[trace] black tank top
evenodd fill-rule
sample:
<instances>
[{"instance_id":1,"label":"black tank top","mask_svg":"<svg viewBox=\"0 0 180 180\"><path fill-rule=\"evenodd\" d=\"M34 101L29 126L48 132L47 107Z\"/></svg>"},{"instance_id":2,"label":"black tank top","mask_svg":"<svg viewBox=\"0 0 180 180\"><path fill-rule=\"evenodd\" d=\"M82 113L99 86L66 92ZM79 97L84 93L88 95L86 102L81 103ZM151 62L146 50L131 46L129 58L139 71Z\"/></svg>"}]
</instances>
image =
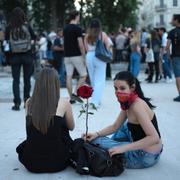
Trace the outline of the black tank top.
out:
<instances>
[{"instance_id":1,"label":"black tank top","mask_svg":"<svg viewBox=\"0 0 180 180\"><path fill-rule=\"evenodd\" d=\"M136 124L130 123L128 121L128 128L131 133L131 135L133 139L133 141L137 141L145 137L146 137L146 135L140 124ZM160 138L161 138L161 137L158 126L157 120L155 114L154 115L152 121L151 121L155 128L157 132L158 133Z\"/></svg>"}]
</instances>

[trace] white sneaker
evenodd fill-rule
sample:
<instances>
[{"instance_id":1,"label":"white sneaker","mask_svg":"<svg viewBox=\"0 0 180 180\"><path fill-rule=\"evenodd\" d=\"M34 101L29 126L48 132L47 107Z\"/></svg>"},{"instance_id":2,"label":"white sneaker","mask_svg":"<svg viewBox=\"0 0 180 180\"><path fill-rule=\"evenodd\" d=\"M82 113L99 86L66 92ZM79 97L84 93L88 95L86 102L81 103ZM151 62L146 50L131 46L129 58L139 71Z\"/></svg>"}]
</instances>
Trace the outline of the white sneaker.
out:
<instances>
[{"instance_id":1,"label":"white sneaker","mask_svg":"<svg viewBox=\"0 0 180 180\"><path fill-rule=\"evenodd\" d=\"M172 83L173 81L171 77L170 79L166 79L166 83Z\"/></svg>"}]
</instances>

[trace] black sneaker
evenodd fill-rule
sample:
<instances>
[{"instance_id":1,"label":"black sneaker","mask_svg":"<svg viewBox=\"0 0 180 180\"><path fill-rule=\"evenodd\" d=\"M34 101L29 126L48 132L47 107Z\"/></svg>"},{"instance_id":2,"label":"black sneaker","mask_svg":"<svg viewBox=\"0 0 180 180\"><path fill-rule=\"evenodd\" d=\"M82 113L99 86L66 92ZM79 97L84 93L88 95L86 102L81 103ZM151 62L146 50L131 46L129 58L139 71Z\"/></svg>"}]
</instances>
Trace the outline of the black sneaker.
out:
<instances>
[{"instance_id":1,"label":"black sneaker","mask_svg":"<svg viewBox=\"0 0 180 180\"><path fill-rule=\"evenodd\" d=\"M18 104L14 104L16 105L12 106L12 110L19 111L20 110L20 106Z\"/></svg>"},{"instance_id":2,"label":"black sneaker","mask_svg":"<svg viewBox=\"0 0 180 180\"><path fill-rule=\"evenodd\" d=\"M173 100L177 102L180 102L180 96L177 97L173 99Z\"/></svg>"},{"instance_id":3,"label":"black sneaker","mask_svg":"<svg viewBox=\"0 0 180 180\"><path fill-rule=\"evenodd\" d=\"M81 103L83 103L83 100L81 98L74 94L71 95L71 100L77 101Z\"/></svg>"}]
</instances>

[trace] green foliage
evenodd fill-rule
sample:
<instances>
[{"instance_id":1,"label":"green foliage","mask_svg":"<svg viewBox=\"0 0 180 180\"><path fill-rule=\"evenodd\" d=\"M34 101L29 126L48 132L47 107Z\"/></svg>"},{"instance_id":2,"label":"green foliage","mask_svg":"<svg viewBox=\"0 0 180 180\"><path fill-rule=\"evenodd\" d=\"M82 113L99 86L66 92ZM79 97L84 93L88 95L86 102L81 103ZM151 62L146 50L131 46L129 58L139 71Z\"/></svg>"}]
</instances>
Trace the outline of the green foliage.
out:
<instances>
[{"instance_id":1,"label":"green foliage","mask_svg":"<svg viewBox=\"0 0 180 180\"><path fill-rule=\"evenodd\" d=\"M110 32L117 31L120 25L127 26L136 27L137 17L136 11L140 3L136 0L80 0L81 10L80 8L81 16L81 23L86 30L89 20L93 17L97 17L101 20L103 27L104 31ZM67 15L70 10L74 9L74 0L0 0L0 9L4 10L5 15L8 19L10 13L14 7L19 6L27 13L28 19L32 21L38 31L49 30L53 28L54 29L65 24L65 20L67 19Z\"/></svg>"},{"instance_id":2,"label":"green foliage","mask_svg":"<svg viewBox=\"0 0 180 180\"><path fill-rule=\"evenodd\" d=\"M33 8L32 16L38 30L41 31L46 30L55 29L60 26L63 26L65 22L67 12L73 8L74 8L73 0L52 0L54 1L48 0L30 0L32 4L32 10Z\"/></svg>"},{"instance_id":3,"label":"green foliage","mask_svg":"<svg viewBox=\"0 0 180 180\"><path fill-rule=\"evenodd\" d=\"M0 10L3 10L4 13L7 21L9 20L10 16L10 15L12 11L15 7L20 7L25 11L23 12L27 13L28 4L28 0L0 0Z\"/></svg>"},{"instance_id":4,"label":"green foliage","mask_svg":"<svg viewBox=\"0 0 180 180\"><path fill-rule=\"evenodd\" d=\"M93 0L87 0L86 2L86 6L83 8L82 9L84 16L82 16L86 18L86 24L85 24L87 27L87 21L93 17L97 17L101 20L103 27L104 30L108 32L110 32L117 31L120 25L127 26L135 27L137 20L137 16L136 11L138 8L139 3L138 0L95 0L92 2Z\"/></svg>"}]
</instances>

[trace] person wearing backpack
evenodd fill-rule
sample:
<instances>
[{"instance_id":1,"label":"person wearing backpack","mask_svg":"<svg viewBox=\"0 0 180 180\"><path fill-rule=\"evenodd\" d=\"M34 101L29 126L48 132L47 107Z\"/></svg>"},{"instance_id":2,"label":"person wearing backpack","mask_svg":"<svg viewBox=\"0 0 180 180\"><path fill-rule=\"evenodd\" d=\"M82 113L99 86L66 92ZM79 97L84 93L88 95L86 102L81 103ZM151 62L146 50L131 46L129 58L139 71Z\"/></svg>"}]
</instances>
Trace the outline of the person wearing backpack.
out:
<instances>
[{"instance_id":1,"label":"person wearing backpack","mask_svg":"<svg viewBox=\"0 0 180 180\"><path fill-rule=\"evenodd\" d=\"M12 106L12 110L16 110L16 111L20 110L21 101L20 94L20 78L21 66L23 66L24 91L24 102L30 97L30 93L31 85L30 79L33 71L33 60L31 50L31 44L32 40L35 40L35 35L32 29L28 23L27 23L25 14L23 10L19 7L17 7L13 9L8 26L6 27L5 36L5 40L9 43L10 49L10 55L9 62L11 66L13 82L13 93L14 97L13 102L14 100L14 105Z\"/></svg>"}]
</instances>

